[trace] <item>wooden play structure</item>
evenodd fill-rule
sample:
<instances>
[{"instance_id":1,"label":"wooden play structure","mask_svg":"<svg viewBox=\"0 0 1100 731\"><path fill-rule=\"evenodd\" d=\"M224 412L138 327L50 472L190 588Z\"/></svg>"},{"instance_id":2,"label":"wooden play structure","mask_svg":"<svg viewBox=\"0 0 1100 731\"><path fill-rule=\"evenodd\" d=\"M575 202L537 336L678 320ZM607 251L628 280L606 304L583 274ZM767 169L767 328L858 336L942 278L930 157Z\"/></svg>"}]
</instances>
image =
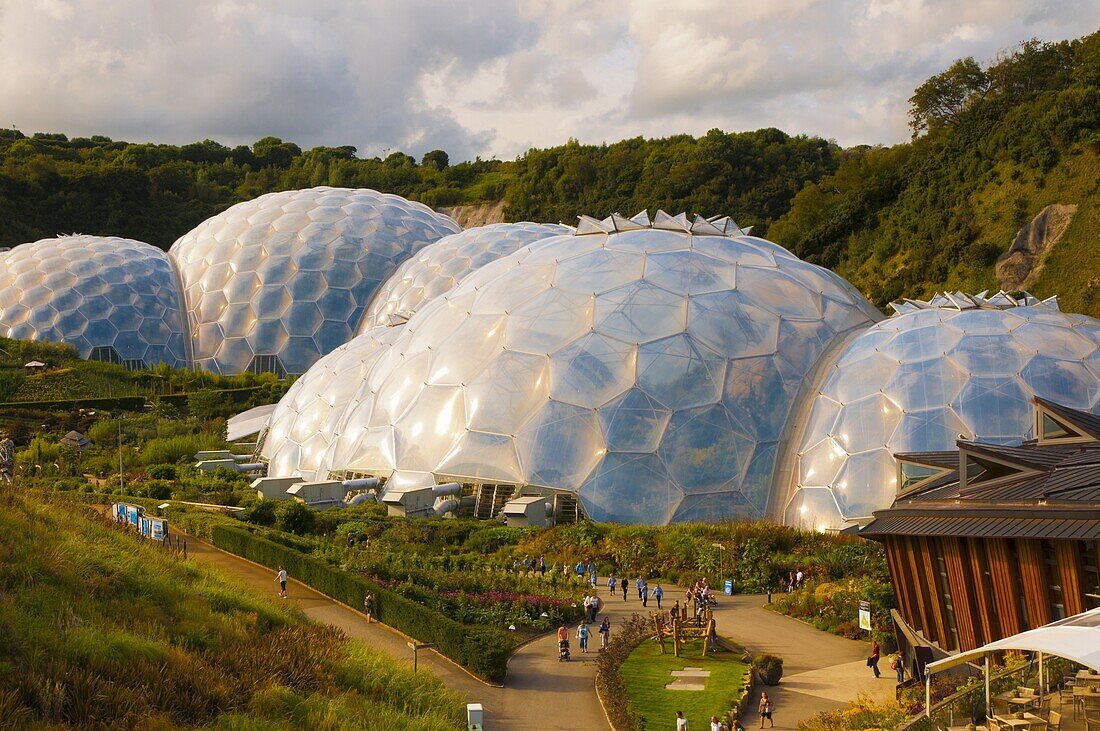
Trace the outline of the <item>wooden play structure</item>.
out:
<instances>
[{"instance_id":1,"label":"wooden play structure","mask_svg":"<svg viewBox=\"0 0 1100 731\"><path fill-rule=\"evenodd\" d=\"M660 645L662 654L667 654L666 639L672 639L672 653L679 658L682 649L690 640L702 639L702 657L715 648L716 626L710 606L703 606L696 617L682 617L681 613L661 612L652 614L655 631L654 639Z\"/></svg>"}]
</instances>

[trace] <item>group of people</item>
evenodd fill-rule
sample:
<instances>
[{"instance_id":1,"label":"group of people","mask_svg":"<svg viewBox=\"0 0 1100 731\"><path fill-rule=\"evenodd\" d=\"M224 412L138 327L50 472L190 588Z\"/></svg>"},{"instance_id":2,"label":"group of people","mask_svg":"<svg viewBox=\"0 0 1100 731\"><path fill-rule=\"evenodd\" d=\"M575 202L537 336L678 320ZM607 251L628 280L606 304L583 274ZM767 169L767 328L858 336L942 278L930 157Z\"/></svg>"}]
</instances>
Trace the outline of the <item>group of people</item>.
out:
<instances>
[{"instance_id":1,"label":"group of people","mask_svg":"<svg viewBox=\"0 0 1100 731\"><path fill-rule=\"evenodd\" d=\"M891 657L890 667L895 673L896 682L900 684L904 682L906 669L906 665L904 655L899 651ZM881 677L881 672L878 666L882 652L881 646L877 640L873 640L870 654L867 660L867 666L871 668L874 674L875 678Z\"/></svg>"},{"instance_id":2,"label":"group of people","mask_svg":"<svg viewBox=\"0 0 1100 731\"><path fill-rule=\"evenodd\" d=\"M740 720L734 719L732 728L716 716L712 716L710 720L710 731L746 731ZM682 711L677 710L676 719L676 731L689 731L689 723Z\"/></svg>"},{"instance_id":3,"label":"group of people","mask_svg":"<svg viewBox=\"0 0 1100 731\"><path fill-rule=\"evenodd\" d=\"M648 607L648 602L651 598L656 602L657 608L661 610L661 602L664 595L664 590L659 583L651 590L646 579L638 576L634 583L638 598L642 603L643 607ZM620 591L624 601L629 601L629 592L625 578L621 585L615 575L610 575L607 580L606 584L611 596ZM592 585L595 586L595 580Z\"/></svg>"},{"instance_id":4,"label":"group of people","mask_svg":"<svg viewBox=\"0 0 1100 731\"><path fill-rule=\"evenodd\" d=\"M796 569L795 571L789 572L786 587L785 586L787 593L792 592L796 589L801 588L805 577L803 571L800 569Z\"/></svg>"},{"instance_id":5,"label":"group of people","mask_svg":"<svg viewBox=\"0 0 1100 731\"><path fill-rule=\"evenodd\" d=\"M583 653L587 653L590 634L589 624L595 624L595 616L590 623L587 616L581 621L576 630L576 637L579 650ZM564 623L557 631L557 636L559 647L559 659L569 659L569 630ZM605 648L609 645L611 626L610 618L605 615L597 630L601 638L601 647Z\"/></svg>"}]
</instances>

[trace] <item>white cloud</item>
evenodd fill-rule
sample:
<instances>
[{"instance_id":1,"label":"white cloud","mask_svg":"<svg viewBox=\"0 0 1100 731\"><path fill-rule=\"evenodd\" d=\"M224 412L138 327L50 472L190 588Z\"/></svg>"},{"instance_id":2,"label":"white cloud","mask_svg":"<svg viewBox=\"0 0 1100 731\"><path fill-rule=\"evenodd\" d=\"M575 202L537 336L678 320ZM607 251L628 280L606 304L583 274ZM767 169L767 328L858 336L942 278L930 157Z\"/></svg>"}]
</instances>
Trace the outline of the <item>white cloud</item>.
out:
<instances>
[{"instance_id":1,"label":"white cloud","mask_svg":"<svg viewBox=\"0 0 1100 731\"><path fill-rule=\"evenodd\" d=\"M455 159L492 154L511 157L531 146L557 145L571 137L595 143L634 136L774 127L833 138L846 144L900 141L906 137L906 101L915 86L962 55L986 59L1033 35L1050 40L1081 36L1100 27L1100 6L1088 1L955 0L683 0L549 0L326 2L322 0L194 0L182 4L141 0L0 0L0 107L21 130L111 135L122 139L182 142L211 137L236 145L273 133L303 146L353 144L367 155L398 148L417 154L441 146Z\"/></svg>"}]
</instances>

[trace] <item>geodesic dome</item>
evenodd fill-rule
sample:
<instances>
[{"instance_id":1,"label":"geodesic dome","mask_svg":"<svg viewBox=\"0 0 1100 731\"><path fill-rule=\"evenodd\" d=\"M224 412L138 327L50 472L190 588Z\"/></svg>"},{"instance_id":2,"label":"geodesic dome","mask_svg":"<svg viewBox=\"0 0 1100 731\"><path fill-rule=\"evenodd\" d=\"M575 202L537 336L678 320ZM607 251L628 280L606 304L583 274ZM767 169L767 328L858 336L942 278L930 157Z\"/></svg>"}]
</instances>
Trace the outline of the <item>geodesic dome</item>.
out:
<instances>
[{"instance_id":1,"label":"geodesic dome","mask_svg":"<svg viewBox=\"0 0 1100 731\"><path fill-rule=\"evenodd\" d=\"M836 275L794 257L770 242L744 235L729 220L709 221L658 213L651 225L646 217L582 220L576 234L543 239L470 274L452 290L426 304L392 335L372 333L356 338L284 400L272 421L265 448L272 475L295 474L323 478L332 470L381 475L427 475L437 480L538 486L576 493L592 519L651 524L762 515L769 505L778 444L799 387L832 343L877 319L877 312ZM332 384L360 383L345 407L346 385L327 397Z\"/></svg>"},{"instance_id":2,"label":"geodesic dome","mask_svg":"<svg viewBox=\"0 0 1100 731\"><path fill-rule=\"evenodd\" d=\"M470 273L537 240L571 232L571 228L562 225L520 222L492 224L469 229L447 236L424 248L404 263L381 287L368 307L359 327L361 333L378 326L389 326L405 322L424 303L447 292Z\"/></svg>"},{"instance_id":3,"label":"geodesic dome","mask_svg":"<svg viewBox=\"0 0 1100 731\"><path fill-rule=\"evenodd\" d=\"M304 190L271 193L233 206L178 239L169 252L180 268L193 342L195 365L219 373L232 374L247 370L304 373L317 359L353 337L364 310L377 288L402 262L424 246L461 229L452 219L401 197L369 190L320 187Z\"/></svg>"},{"instance_id":4,"label":"geodesic dome","mask_svg":"<svg viewBox=\"0 0 1100 731\"><path fill-rule=\"evenodd\" d=\"M173 263L164 252L146 243L125 238L75 235L38 240L0 254L0 334L11 338L55 341L73 345L82 357L119 363L132 367L148 367L162 362L177 368L189 366L186 322Z\"/></svg>"},{"instance_id":5,"label":"geodesic dome","mask_svg":"<svg viewBox=\"0 0 1100 731\"><path fill-rule=\"evenodd\" d=\"M890 506L898 492L895 453L952 450L958 438L998 443L1017 443L1033 434L1031 398L1037 395L1077 409L1097 410L1100 393L1100 320L1060 312L1055 300L1040 302L1029 295L1018 300L1001 293L993 297L943 294L928 302L910 301L895 307L898 312L852 340L834 362L812 401L792 472L792 485L783 515L787 525L833 529Z\"/></svg>"}]
</instances>

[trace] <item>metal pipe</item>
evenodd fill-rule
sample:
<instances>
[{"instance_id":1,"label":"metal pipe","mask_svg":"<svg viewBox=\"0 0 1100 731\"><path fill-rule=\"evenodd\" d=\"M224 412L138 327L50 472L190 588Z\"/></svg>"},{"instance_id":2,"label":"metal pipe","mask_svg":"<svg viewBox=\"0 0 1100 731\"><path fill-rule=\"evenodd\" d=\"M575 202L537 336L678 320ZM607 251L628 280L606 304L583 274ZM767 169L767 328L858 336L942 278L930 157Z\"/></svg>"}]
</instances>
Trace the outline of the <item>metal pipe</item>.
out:
<instances>
[{"instance_id":1,"label":"metal pipe","mask_svg":"<svg viewBox=\"0 0 1100 731\"><path fill-rule=\"evenodd\" d=\"M342 486L347 489L374 489L378 487L380 483L380 479L376 477L367 478L351 479L342 481Z\"/></svg>"},{"instance_id":2,"label":"metal pipe","mask_svg":"<svg viewBox=\"0 0 1100 731\"><path fill-rule=\"evenodd\" d=\"M356 506L368 501L376 501L376 496L372 493L364 492L353 496L347 503L348 507Z\"/></svg>"},{"instance_id":3,"label":"metal pipe","mask_svg":"<svg viewBox=\"0 0 1100 731\"><path fill-rule=\"evenodd\" d=\"M461 485L456 482L438 484L432 487L433 494L437 497L444 497L452 495L456 495L461 492Z\"/></svg>"},{"instance_id":4,"label":"metal pipe","mask_svg":"<svg viewBox=\"0 0 1100 731\"><path fill-rule=\"evenodd\" d=\"M458 508L460 504L460 500L452 497L441 501L436 504L433 509L434 514L438 517L440 517Z\"/></svg>"}]
</instances>

